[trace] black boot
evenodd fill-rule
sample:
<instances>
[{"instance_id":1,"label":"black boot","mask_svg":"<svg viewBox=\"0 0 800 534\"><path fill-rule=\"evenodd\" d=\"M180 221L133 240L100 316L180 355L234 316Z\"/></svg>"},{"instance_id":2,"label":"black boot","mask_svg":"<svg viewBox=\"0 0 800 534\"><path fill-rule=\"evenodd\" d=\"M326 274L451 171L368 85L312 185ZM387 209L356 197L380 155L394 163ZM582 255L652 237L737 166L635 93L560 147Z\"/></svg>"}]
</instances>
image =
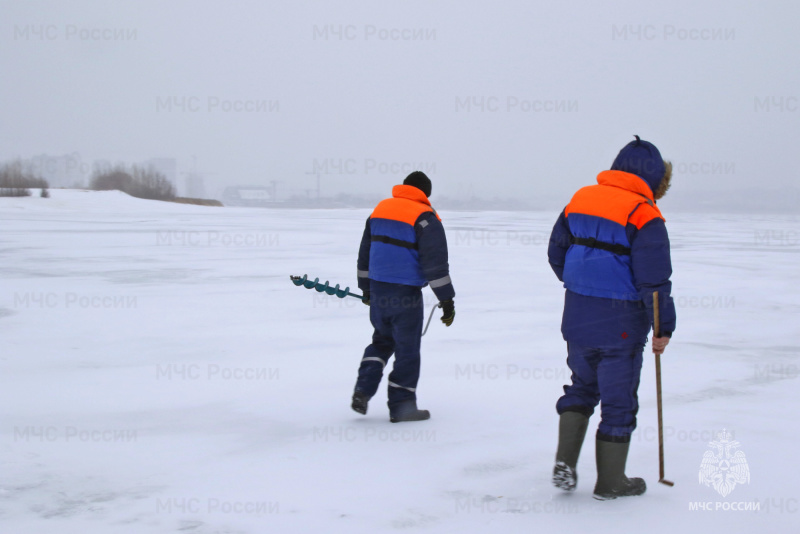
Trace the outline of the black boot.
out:
<instances>
[{"instance_id":1,"label":"black boot","mask_svg":"<svg viewBox=\"0 0 800 534\"><path fill-rule=\"evenodd\" d=\"M367 413L369 397L366 396L363 392L356 390L353 395L352 399L351 408L355 411L363 415Z\"/></svg>"},{"instance_id":2,"label":"black boot","mask_svg":"<svg viewBox=\"0 0 800 534\"><path fill-rule=\"evenodd\" d=\"M426 420L430 418L430 414L428 410L419 410L416 404L416 400L409 400L390 408L390 421L393 423L401 422L418 421Z\"/></svg>"},{"instance_id":3,"label":"black boot","mask_svg":"<svg viewBox=\"0 0 800 534\"><path fill-rule=\"evenodd\" d=\"M576 488L577 478L576 466L588 425L589 419L584 414L572 411L568 411L561 414L559 422L559 438L555 464L553 472L552 481L555 486L566 491L572 491Z\"/></svg>"},{"instance_id":4,"label":"black boot","mask_svg":"<svg viewBox=\"0 0 800 534\"><path fill-rule=\"evenodd\" d=\"M628 478L624 473L630 442L623 443L607 441L596 439L596 457L598 477L594 492L594 498L600 500L610 500L619 497L642 495L646 490L646 485L644 480L640 478Z\"/></svg>"}]
</instances>

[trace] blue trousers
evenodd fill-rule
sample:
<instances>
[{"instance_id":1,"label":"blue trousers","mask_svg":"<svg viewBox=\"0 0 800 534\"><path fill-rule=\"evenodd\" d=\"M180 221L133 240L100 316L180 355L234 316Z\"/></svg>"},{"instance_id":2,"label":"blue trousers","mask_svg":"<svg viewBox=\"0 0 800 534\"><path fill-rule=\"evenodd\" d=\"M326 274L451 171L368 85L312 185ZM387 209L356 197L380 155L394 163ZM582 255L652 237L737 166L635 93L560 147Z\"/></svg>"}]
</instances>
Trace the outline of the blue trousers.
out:
<instances>
[{"instance_id":1,"label":"blue trousers","mask_svg":"<svg viewBox=\"0 0 800 534\"><path fill-rule=\"evenodd\" d=\"M370 310L370 318L374 331L371 344L366 347L359 369L355 389L362 392L371 398L377 391L386 365L393 354L395 358L392 371L389 376L388 403L390 410L399 404L411 400L416 400L416 391L420 370L420 356L421 332L424 316L422 293L420 287L378 282L373 280L370 284L371 301Z\"/></svg>"},{"instance_id":2,"label":"blue trousers","mask_svg":"<svg viewBox=\"0 0 800 534\"><path fill-rule=\"evenodd\" d=\"M572 384L564 386L564 394L558 401L556 407L559 414L569 411L575 411L591 416L599 402L601 409L601 420L597 434L597 438L609 441L627 442L636 426L636 415L639 407L637 394L642 366L644 345L640 344L633 347L612 349L600 349L581 346L569 342L567 363L572 372Z\"/></svg>"}]
</instances>

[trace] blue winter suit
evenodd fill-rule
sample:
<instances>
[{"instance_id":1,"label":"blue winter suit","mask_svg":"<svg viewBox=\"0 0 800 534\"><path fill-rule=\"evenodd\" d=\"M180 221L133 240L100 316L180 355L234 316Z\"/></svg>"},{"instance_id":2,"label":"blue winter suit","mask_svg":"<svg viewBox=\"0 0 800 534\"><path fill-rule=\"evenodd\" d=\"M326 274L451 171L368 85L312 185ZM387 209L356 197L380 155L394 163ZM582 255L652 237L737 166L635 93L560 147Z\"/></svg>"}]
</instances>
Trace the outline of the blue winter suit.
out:
<instances>
[{"instance_id":1,"label":"blue winter suit","mask_svg":"<svg viewBox=\"0 0 800 534\"><path fill-rule=\"evenodd\" d=\"M449 275L448 251L444 229L440 220L424 193L412 185L398 185L393 188L393 197L382 201L375 209L367 221L360 247L357 265L359 289L371 291L370 320L374 328L372 343L365 349L359 370L355 389L371 398L377 391L384 369L393 353L395 358L392 372L389 376L388 403L390 410L404 402L415 399L420 370L420 354L421 334L424 312L421 288L429 284L440 301L452 299L455 294Z\"/></svg>"},{"instance_id":2,"label":"blue winter suit","mask_svg":"<svg viewBox=\"0 0 800 534\"><path fill-rule=\"evenodd\" d=\"M549 263L566 290L561 332L568 345L568 364L572 372L571 381L556 404L557 412L575 411L591 416L599 402L601 406L601 419L596 438L608 441L627 442L636 426L637 397L644 346L653 321L653 291L659 292L661 336L671 336L675 328L676 316L671 293L671 265L669 240L663 217L655 204L653 194L664 174L663 160L655 147L637 145L635 150L621 152L611 170L600 173L597 185L581 188L560 215L552 231L548 251Z\"/></svg>"}]
</instances>

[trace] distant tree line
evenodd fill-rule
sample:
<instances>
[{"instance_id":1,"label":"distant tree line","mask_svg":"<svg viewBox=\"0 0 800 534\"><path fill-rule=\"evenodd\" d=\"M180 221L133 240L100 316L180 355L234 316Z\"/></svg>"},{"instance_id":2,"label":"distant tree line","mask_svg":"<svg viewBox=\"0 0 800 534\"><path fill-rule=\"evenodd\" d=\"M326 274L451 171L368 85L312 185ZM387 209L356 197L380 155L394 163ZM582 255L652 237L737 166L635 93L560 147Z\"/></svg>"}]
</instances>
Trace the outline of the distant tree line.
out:
<instances>
[{"instance_id":1,"label":"distant tree line","mask_svg":"<svg viewBox=\"0 0 800 534\"><path fill-rule=\"evenodd\" d=\"M134 197L145 199L170 201L176 198L175 186L162 174L150 167L144 168L134 164L130 169L119 163L113 168L97 171L92 176L89 188L93 190L103 191L108 190L118 190L126 193Z\"/></svg>"},{"instance_id":2,"label":"distant tree line","mask_svg":"<svg viewBox=\"0 0 800 534\"><path fill-rule=\"evenodd\" d=\"M0 167L0 197L23 197L32 195L30 189L40 189L40 196L45 198L49 197L48 187L50 186L46 180L32 171L30 166L26 165L20 160L3 163Z\"/></svg>"}]
</instances>

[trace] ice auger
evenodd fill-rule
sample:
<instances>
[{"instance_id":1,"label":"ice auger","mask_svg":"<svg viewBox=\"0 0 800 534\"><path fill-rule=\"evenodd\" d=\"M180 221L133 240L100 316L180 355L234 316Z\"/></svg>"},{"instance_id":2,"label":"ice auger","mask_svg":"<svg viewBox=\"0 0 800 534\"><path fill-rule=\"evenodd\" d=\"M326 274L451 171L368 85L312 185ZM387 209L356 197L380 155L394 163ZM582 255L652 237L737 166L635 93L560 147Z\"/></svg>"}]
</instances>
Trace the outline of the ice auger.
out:
<instances>
[{"instance_id":1,"label":"ice auger","mask_svg":"<svg viewBox=\"0 0 800 534\"><path fill-rule=\"evenodd\" d=\"M328 280L323 284L319 282L319 278L315 278L313 281L309 280L307 275L299 276L290 275L291 280L295 286L303 286L308 289L314 289L318 292L323 292L329 295L344 299L345 297L349 296L363 300L364 296L349 292L349 286L342 290L338 284L331 288ZM426 324L421 334L424 336L427 331L433 317L433 313L437 308L441 308L441 304L437 303L432 308Z\"/></svg>"},{"instance_id":2,"label":"ice auger","mask_svg":"<svg viewBox=\"0 0 800 534\"><path fill-rule=\"evenodd\" d=\"M349 292L349 286L342 290L338 284L334 287L330 287L328 280L323 284L319 282L319 278L315 278L313 281L309 280L307 275L301 276L290 276L290 278L296 286L303 286L308 289L314 289L318 292L324 292L329 295L333 296L334 295L339 298L343 298L350 296L363 300L363 296Z\"/></svg>"}]
</instances>

